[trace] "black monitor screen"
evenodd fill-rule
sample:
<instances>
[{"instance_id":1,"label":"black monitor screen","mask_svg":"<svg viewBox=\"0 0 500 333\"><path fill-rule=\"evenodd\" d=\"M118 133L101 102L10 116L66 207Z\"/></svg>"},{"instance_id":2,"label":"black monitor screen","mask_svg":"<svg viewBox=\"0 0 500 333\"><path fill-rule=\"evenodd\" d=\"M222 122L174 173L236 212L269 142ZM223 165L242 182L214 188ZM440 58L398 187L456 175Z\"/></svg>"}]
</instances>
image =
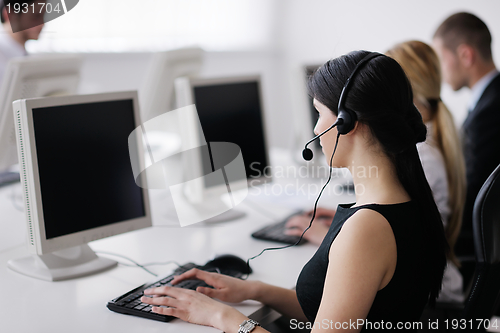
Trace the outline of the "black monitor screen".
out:
<instances>
[{"instance_id":1,"label":"black monitor screen","mask_svg":"<svg viewBox=\"0 0 500 333\"><path fill-rule=\"evenodd\" d=\"M257 80L248 82L228 83L198 86L194 86L194 99L206 142L229 142L237 144L241 149L248 180L263 176L268 164L264 134L259 83ZM205 184L208 186L216 184Z\"/></svg>"},{"instance_id":2,"label":"black monitor screen","mask_svg":"<svg viewBox=\"0 0 500 333\"><path fill-rule=\"evenodd\" d=\"M145 216L145 211L142 190L135 183L129 155L128 136L135 128L133 100L122 100L39 108L32 109L35 141L46 237L48 239Z\"/></svg>"}]
</instances>

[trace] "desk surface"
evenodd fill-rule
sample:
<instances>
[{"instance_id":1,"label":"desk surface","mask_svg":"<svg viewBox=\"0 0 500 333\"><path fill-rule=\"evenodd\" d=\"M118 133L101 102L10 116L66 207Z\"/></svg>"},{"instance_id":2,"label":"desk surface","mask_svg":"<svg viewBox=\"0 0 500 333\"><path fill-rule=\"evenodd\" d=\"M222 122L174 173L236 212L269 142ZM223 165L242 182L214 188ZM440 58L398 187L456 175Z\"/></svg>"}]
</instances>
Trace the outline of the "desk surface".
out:
<instances>
[{"instance_id":1,"label":"desk surface","mask_svg":"<svg viewBox=\"0 0 500 333\"><path fill-rule=\"evenodd\" d=\"M48 282L34 279L15 273L7 268L7 260L28 255L24 243L26 229L19 184L0 188L0 292L2 299L0 306L0 321L4 332L129 332L139 330L143 332L218 332L215 329L186 323L178 319L165 323L110 312L105 306L108 301L146 282L156 278L141 269L122 265L102 273L72 280L57 282ZM181 264L188 262L203 263L219 254L231 253L246 259L259 253L262 249L277 244L253 239L249 234L274 219L288 215L293 208L311 209L322 183L320 179L302 178L288 175L276 177L273 183L251 189L246 200L237 207L247 213L244 218L220 224L206 225L202 223L182 228L171 217L171 198L168 192L160 190L150 191L153 221L153 227L95 241L88 244L96 251L107 251L130 257L140 263L175 261ZM289 288L293 287L301 269L317 248L309 243L301 246L278 251L269 251L250 263L254 271L250 278ZM340 195L334 191L327 191L320 202L324 206L336 206L339 202L353 202L353 196L346 193ZM247 316L263 307L259 302L248 301L235 306ZM155 273L163 275L175 268L173 264L149 267ZM345 180L332 180L333 186ZM124 259L112 258L125 263Z\"/></svg>"}]
</instances>

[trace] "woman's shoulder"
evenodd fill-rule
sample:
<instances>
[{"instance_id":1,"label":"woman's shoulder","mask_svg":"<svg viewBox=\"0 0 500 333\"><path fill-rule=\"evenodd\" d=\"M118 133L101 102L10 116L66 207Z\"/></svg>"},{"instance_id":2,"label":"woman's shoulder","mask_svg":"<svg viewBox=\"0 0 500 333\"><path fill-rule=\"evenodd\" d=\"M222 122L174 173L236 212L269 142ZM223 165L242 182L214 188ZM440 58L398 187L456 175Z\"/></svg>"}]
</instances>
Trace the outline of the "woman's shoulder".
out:
<instances>
[{"instance_id":1,"label":"woman's shoulder","mask_svg":"<svg viewBox=\"0 0 500 333\"><path fill-rule=\"evenodd\" d=\"M397 203L374 203L351 207L351 216L348 220L363 225L363 220L372 221L374 222L368 225L365 221L365 227L374 227L383 225L383 221L390 226L394 231L394 228L401 229L402 224L408 227L418 221L420 215L417 203L413 200Z\"/></svg>"},{"instance_id":2,"label":"woman's shoulder","mask_svg":"<svg viewBox=\"0 0 500 333\"><path fill-rule=\"evenodd\" d=\"M343 212L347 217L340 230L338 237L348 237L352 241L357 243L362 242L369 242L373 240L377 241L379 239L386 241L389 239L395 239L395 231L400 229L400 222L404 222L405 225L411 223L409 217L417 217L418 213L418 208L415 202L411 200L405 202L388 204L374 203L356 206L348 205L343 205ZM400 218L404 216L404 220Z\"/></svg>"},{"instance_id":3,"label":"woman's shoulder","mask_svg":"<svg viewBox=\"0 0 500 333\"><path fill-rule=\"evenodd\" d=\"M361 268L368 276L378 276L377 290L381 288L380 283L384 281L384 285L389 281L391 276L385 276L389 272L393 272L396 265L397 257L397 248L396 239L391 226L383 215L374 210L359 208L352 216L347 219L334 242L331 245L329 253L329 269L337 270L340 265L347 263L353 268L353 272L357 272L357 276L363 279L369 277L359 274Z\"/></svg>"},{"instance_id":4,"label":"woman's shoulder","mask_svg":"<svg viewBox=\"0 0 500 333\"><path fill-rule=\"evenodd\" d=\"M391 226L387 218L377 210L371 209L372 205L364 205L366 206L355 207L356 211L346 220L338 236L339 237L349 238L354 244L368 244L374 241L381 240L387 240L387 238L394 238Z\"/></svg>"}]
</instances>

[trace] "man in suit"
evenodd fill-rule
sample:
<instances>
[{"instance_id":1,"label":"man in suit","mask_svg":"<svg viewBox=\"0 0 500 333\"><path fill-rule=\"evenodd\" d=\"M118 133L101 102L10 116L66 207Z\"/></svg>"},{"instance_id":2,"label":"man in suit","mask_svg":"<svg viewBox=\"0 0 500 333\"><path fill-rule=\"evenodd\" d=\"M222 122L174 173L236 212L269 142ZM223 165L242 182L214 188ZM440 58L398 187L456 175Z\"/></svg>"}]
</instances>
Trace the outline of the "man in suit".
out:
<instances>
[{"instance_id":1,"label":"man in suit","mask_svg":"<svg viewBox=\"0 0 500 333\"><path fill-rule=\"evenodd\" d=\"M500 77L493 60L491 50L491 35L485 23L473 14L467 13L457 13L446 19L435 32L432 44L441 60L443 79L456 91L464 87L471 89L471 99L469 105L469 113L463 125L463 142L466 165L467 192L463 218L462 231L455 250L458 255L473 255L474 251L472 235L472 212L475 199L481 187L487 178L500 162Z\"/></svg>"}]
</instances>

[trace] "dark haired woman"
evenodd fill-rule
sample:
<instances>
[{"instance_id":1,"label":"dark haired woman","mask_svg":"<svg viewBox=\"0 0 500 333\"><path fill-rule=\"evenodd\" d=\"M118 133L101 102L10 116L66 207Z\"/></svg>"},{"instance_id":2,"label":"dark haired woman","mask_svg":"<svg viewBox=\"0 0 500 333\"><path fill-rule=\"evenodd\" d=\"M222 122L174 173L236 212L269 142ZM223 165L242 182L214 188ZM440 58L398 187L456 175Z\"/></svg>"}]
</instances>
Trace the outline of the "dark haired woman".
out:
<instances>
[{"instance_id":1,"label":"dark haired woman","mask_svg":"<svg viewBox=\"0 0 500 333\"><path fill-rule=\"evenodd\" d=\"M246 322L248 318L233 308L209 298L213 297L228 302L238 302L248 299L257 300L272 307L288 317L311 322L312 332L341 330L354 332L387 329L393 330L415 328L426 302L434 302L439 292L446 260L447 245L440 216L419 160L416 144L426 139L426 128L418 111L413 104L412 89L403 71L396 61L382 54L367 62L354 77L344 105L356 113L357 119L354 129L345 135L339 136L334 128L321 137L322 150L332 167L377 168L377 176L361 178L354 172L353 179L357 189L364 189L356 193L356 205L340 205L328 232L317 252L305 266L298 279L296 292L255 281L244 281L218 274L192 270L178 277L175 281L196 278L203 280L215 289L198 287L197 292L166 287L150 290L147 294L170 297L143 298L144 303L171 306L167 308L153 307L154 312L175 316L190 322L216 327L228 333L237 332L244 322L249 328L255 324ZM311 77L309 88L320 117L314 130L317 134L329 128L337 119L337 107L342 89L357 64L369 53L364 51L357 51L327 62ZM255 327L251 333L266 332L262 327ZM338 139L338 147L332 160L332 155Z\"/></svg>"}]
</instances>

